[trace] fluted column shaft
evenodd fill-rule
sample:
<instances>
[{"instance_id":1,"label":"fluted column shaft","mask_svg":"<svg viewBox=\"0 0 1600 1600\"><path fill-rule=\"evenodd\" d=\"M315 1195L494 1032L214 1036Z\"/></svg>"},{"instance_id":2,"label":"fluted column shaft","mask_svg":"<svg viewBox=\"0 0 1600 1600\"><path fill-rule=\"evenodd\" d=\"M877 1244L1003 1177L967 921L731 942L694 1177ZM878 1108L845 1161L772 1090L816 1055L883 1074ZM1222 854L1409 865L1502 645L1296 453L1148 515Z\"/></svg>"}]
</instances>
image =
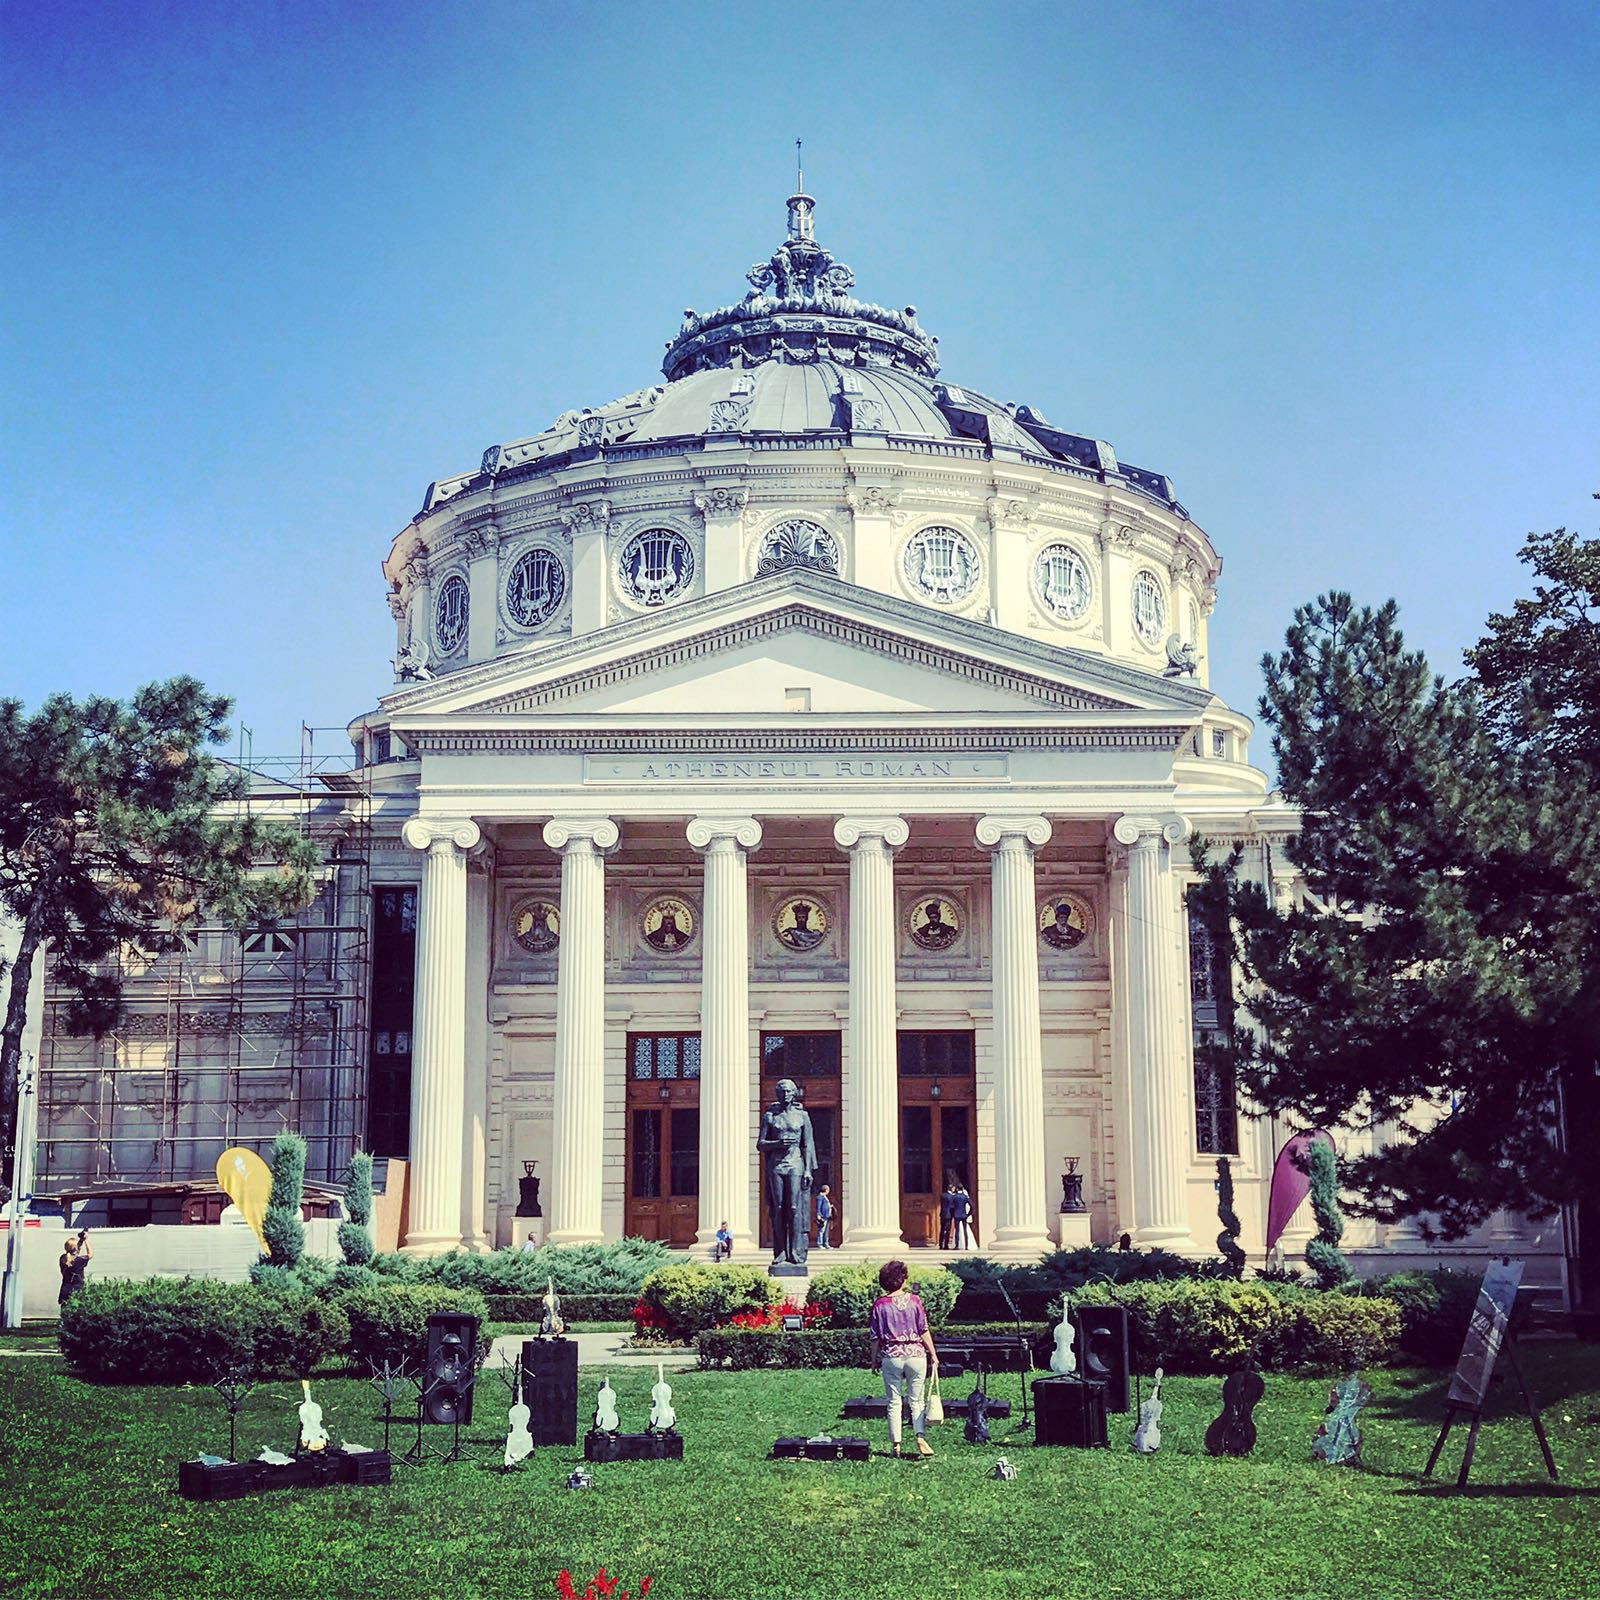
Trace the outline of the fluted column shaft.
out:
<instances>
[{"instance_id":1,"label":"fluted column shaft","mask_svg":"<svg viewBox=\"0 0 1600 1600\"><path fill-rule=\"evenodd\" d=\"M702 945L699 1216L697 1244L709 1248L722 1221L728 1222L738 1259L752 1246L750 1207L752 1159L749 1042L749 940L747 854L761 843L761 826L749 817L710 817L691 820L686 831L690 844L703 853L705 870Z\"/></svg>"},{"instance_id":2,"label":"fluted column shaft","mask_svg":"<svg viewBox=\"0 0 1600 1600\"><path fill-rule=\"evenodd\" d=\"M985 816L976 824L977 843L991 851L992 985L995 1074L995 1219L988 1233L992 1253L1031 1259L1049 1250L1044 1163L1043 1079L1036 924L1034 854L1051 838L1051 824L1041 816Z\"/></svg>"},{"instance_id":3,"label":"fluted column shaft","mask_svg":"<svg viewBox=\"0 0 1600 1600\"><path fill-rule=\"evenodd\" d=\"M899 1161L896 972L893 854L908 840L908 825L899 817L845 817L834 826L835 843L850 853L848 1040L850 1075L845 1110L848 1153L844 1199L844 1244L872 1249L895 1249L902 1243L899 1209Z\"/></svg>"},{"instance_id":4,"label":"fluted column shaft","mask_svg":"<svg viewBox=\"0 0 1600 1600\"><path fill-rule=\"evenodd\" d=\"M608 818L554 819L545 825L544 842L562 857L553 1118L553 1167L547 1187L550 1243L558 1244L596 1243L602 1240L604 1060L605 856L619 844L618 826Z\"/></svg>"},{"instance_id":5,"label":"fluted column shaft","mask_svg":"<svg viewBox=\"0 0 1600 1600\"><path fill-rule=\"evenodd\" d=\"M1122 999L1130 1050L1131 1176L1135 1244L1195 1253L1187 1215L1186 1182L1192 1156L1189 1106L1192 1090L1185 1073L1186 1053L1179 1031L1175 905L1169 867L1169 848L1188 836L1188 825L1180 818L1129 815L1118 818L1112 833L1128 850L1127 897L1127 963L1130 993Z\"/></svg>"},{"instance_id":6,"label":"fluted column shaft","mask_svg":"<svg viewBox=\"0 0 1600 1600\"><path fill-rule=\"evenodd\" d=\"M480 844L480 829L469 819L416 817L406 822L402 837L411 848L426 852L419 901L416 996L409 1147L409 1221L404 1250L413 1254L435 1254L458 1248L463 1244L462 1191L466 1120L466 943L467 853Z\"/></svg>"}]
</instances>

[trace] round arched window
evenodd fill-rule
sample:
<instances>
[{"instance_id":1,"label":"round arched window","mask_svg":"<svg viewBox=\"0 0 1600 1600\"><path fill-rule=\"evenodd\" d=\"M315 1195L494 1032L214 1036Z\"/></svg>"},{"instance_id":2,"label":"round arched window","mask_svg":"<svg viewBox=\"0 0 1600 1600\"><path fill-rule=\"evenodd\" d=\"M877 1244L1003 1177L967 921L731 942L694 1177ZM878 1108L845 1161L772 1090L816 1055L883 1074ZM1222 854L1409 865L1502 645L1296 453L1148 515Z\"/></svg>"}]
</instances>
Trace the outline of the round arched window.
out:
<instances>
[{"instance_id":1,"label":"round arched window","mask_svg":"<svg viewBox=\"0 0 1600 1600\"><path fill-rule=\"evenodd\" d=\"M435 637L441 656L448 656L456 652L465 642L467 636L470 600L467 582L460 573L452 573L441 585L435 601Z\"/></svg>"},{"instance_id":2,"label":"round arched window","mask_svg":"<svg viewBox=\"0 0 1600 1600\"><path fill-rule=\"evenodd\" d=\"M801 567L837 573L840 566L840 553L837 541L827 529L809 520L791 518L775 524L762 538L757 555L756 577L792 567Z\"/></svg>"},{"instance_id":3,"label":"round arched window","mask_svg":"<svg viewBox=\"0 0 1600 1600\"><path fill-rule=\"evenodd\" d=\"M520 628L533 629L549 620L561 606L566 587L566 573L559 556L552 550L536 547L524 552L515 560L506 578L504 600L507 617Z\"/></svg>"},{"instance_id":4,"label":"round arched window","mask_svg":"<svg viewBox=\"0 0 1600 1600\"><path fill-rule=\"evenodd\" d=\"M1167 611L1166 598L1158 578L1149 570L1142 570L1135 576L1132 593L1132 612L1135 629L1141 641L1151 648L1159 647L1165 634Z\"/></svg>"},{"instance_id":5,"label":"round arched window","mask_svg":"<svg viewBox=\"0 0 1600 1600\"><path fill-rule=\"evenodd\" d=\"M1091 581L1086 563L1075 548L1063 542L1047 544L1036 555L1033 566L1033 582L1035 595L1044 610L1059 621L1075 621L1087 611L1091 595Z\"/></svg>"},{"instance_id":6,"label":"round arched window","mask_svg":"<svg viewBox=\"0 0 1600 1600\"><path fill-rule=\"evenodd\" d=\"M693 582L695 563L693 548L685 535L673 529L649 528L634 534L623 547L618 564L618 580L623 593L637 604L652 607L662 605L684 594Z\"/></svg>"},{"instance_id":7,"label":"round arched window","mask_svg":"<svg viewBox=\"0 0 1600 1600\"><path fill-rule=\"evenodd\" d=\"M979 583L982 570L981 558L975 544L965 533L947 526L933 526L919 530L906 544L902 553L902 571L908 586L913 592L938 604L956 604L968 597Z\"/></svg>"}]
</instances>

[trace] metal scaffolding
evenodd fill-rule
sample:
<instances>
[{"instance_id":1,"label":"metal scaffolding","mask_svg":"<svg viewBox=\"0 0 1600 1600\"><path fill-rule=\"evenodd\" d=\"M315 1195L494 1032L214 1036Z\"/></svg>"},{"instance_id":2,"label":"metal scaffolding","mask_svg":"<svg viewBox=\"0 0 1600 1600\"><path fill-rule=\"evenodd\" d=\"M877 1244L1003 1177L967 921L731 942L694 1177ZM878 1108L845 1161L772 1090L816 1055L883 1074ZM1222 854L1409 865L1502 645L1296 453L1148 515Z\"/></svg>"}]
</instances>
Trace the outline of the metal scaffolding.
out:
<instances>
[{"instance_id":1,"label":"metal scaffolding","mask_svg":"<svg viewBox=\"0 0 1600 1600\"><path fill-rule=\"evenodd\" d=\"M298 1132L308 1141L307 1177L338 1182L365 1136L370 937L371 762L353 757L344 730L303 728L299 759L257 761L242 740L239 763L248 775L247 809L296 824L324 853L315 901L294 919L237 933L210 924L177 933L154 951L125 946L116 958L124 986L125 1013L115 1030L98 1039L69 1029L69 998L47 983L41 1052L37 1192L47 1195L90 1182L107 1187L213 1177L218 1155L233 1144L264 1148L283 1129ZM332 732L342 741L339 754L326 753Z\"/></svg>"}]
</instances>

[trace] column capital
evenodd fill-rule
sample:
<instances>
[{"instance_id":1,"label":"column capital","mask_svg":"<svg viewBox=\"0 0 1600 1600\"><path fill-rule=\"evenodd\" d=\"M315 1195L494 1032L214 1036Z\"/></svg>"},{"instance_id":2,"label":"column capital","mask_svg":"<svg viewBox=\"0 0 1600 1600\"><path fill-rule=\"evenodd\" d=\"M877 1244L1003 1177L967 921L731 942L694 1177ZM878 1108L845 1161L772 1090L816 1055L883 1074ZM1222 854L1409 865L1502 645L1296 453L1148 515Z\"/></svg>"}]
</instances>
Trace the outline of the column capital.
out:
<instances>
[{"instance_id":1,"label":"column capital","mask_svg":"<svg viewBox=\"0 0 1600 1600\"><path fill-rule=\"evenodd\" d=\"M1128 813L1117 818L1111 830L1116 842L1128 847L1157 845L1163 840L1173 846L1181 844L1191 836L1193 829L1188 819L1175 813L1153 814Z\"/></svg>"},{"instance_id":2,"label":"column capital","mask_svg":"<svg viewBox=\"0 0 1600 1600\"><path fill-rule=\"evenodd\" d=\"M615 821L607 817L555 817L545 824L542 833L543 842L551 849L565 856L570 850L591 851L607 856L619 847L620 829Z\"/></svg>"},{"instance_id":3,"label":"column capital","mask_svg":"<svg viewBox=\"0 0 1600 1600\"><path fill-rule=\"evenodd\" d=\"M981 847L991 850L1003 847L1008 839L1020 838L1030 850L1038 850L1048 842L1054 832L1051 824L1044 816L1023 814L991 814L979 818L975 831L976 841Z\"/></svg>"},{"instance_id":4,"label":"column capital","mask_svg":"<svg viewBox=\"0 0 1600 1600\"><path fill-rule=\"evenodd\" d=\"M429 816L413 816L405 822L401 831L404 843L414 850L427 851L436 846L447 846L469 853L482 843L481 830L476 822L468 818Z\"/></svg>"},{"instance_id":5,"label":"column capital","mask_svg":"<svg viewBox=\"0 0 1600 1600\"><path fill-rule=\"evenodd\" d=\"M865 839L880 839L887 851L894 852L904 846L909 838L909 828L903 818L892 816L844 816L836 821L833 832L836 844L842 849L853 850Z\"/></svg>"},{"instance_id":6,"label":"column capital","mask_svg":"<svg viewBox=\"0 0 1600 1600\"><path fill-rule=\"evenodd\" d=\"M729 839L742 851L752 851L759 847L763 836L761 824L753 818L746 816L721 816L711 815L692 818L686 828L686 838L695 851L704 852L714 847L719 840Z\"/></svg>"}]
</instances>

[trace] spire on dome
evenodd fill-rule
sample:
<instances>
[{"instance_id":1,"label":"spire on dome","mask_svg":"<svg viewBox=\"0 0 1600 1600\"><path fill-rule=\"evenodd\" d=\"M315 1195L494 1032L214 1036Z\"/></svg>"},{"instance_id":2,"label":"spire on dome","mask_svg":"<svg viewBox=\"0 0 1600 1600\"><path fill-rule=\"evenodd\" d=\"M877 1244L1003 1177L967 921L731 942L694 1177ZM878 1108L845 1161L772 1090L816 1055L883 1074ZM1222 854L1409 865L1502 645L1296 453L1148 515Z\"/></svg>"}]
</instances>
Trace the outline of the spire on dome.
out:
<instances>
[{"instance_id":1,"label":"spire on dome","mask_svg":"<svg viewBox=\"0 0 1600 1600\"><path fill-rule=\"evenodd\" d=\"M788 236L791 241L801 243L813 243L815 200L805 192L803 169L801 158L802 140L796 139L797 177L796 193L788 199Z\"/></svg>"}]
</instances>

